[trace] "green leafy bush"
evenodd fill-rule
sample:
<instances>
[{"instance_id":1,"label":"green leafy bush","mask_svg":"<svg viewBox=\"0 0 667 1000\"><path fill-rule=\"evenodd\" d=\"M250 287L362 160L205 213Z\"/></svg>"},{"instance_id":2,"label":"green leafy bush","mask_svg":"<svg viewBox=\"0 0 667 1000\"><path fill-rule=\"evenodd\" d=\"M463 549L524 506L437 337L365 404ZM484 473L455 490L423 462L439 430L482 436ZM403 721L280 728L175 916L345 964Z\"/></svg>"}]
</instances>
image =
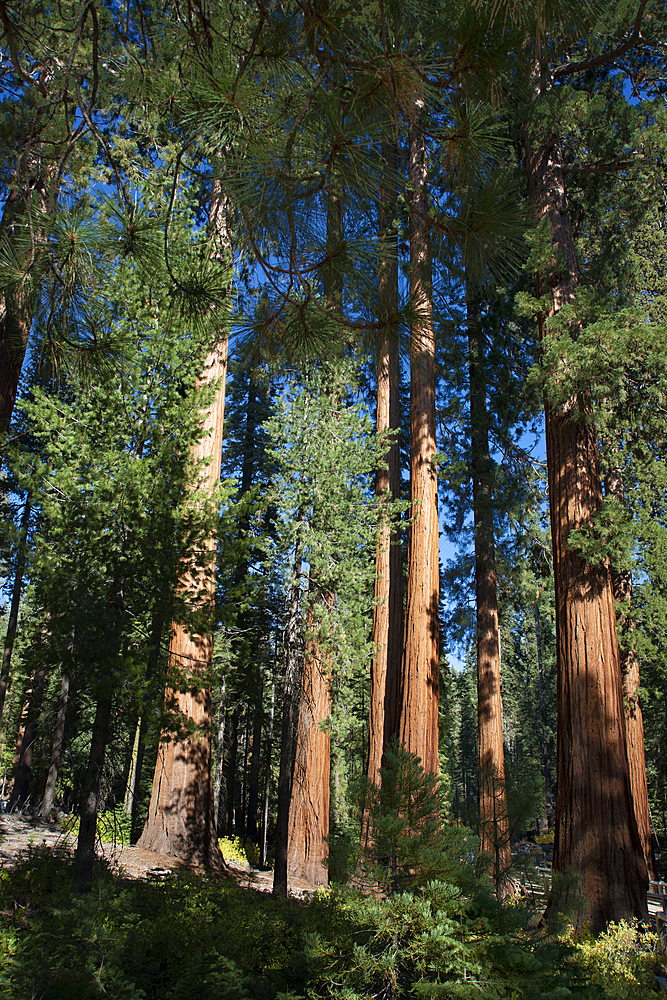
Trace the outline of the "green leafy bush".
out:
<instances>
[{"instance_id":1,"label":"green leafy bush","mask_svg":"<svg viewBox=\"0 0 667 1000\"><path fill-rule=\"evenodd\" d=\"M596 938L580 940L576 946L576 959L591 984L598 985L608 1000L648 1000L655 995L655 973L656 957L661 947L656 933L640 926L637 920L611 923L606 930Z\"/></svg>"}]
</instances>

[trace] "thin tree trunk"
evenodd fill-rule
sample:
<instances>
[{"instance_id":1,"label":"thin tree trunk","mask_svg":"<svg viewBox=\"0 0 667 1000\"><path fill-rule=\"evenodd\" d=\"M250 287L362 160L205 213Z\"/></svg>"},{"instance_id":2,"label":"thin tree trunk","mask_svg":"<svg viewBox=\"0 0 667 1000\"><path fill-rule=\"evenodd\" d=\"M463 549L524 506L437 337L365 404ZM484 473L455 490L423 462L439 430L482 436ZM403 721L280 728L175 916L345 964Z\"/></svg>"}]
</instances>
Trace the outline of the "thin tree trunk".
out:
<instances>
[{"instance_id":1,"label":"thin tree trunk","mask_svg":"<svg viewBox=\"0 0 667 1000\"><path fill-rule=\"evenodd\" d=\"M45 679L46 675L46 667L43 663L35 669L32 679L31 690L26 693L28 706L17 763L15 769L13 786L8 805L8 812L22 809L29 801L33 752L38 733L38 725Z\"/></svg>"},{"instance_id":2,"label":"thin tree trunk","mask_svg":"<svg viewBox=\"0 0 667 1000\"><path fill-rule=\"evenodd\" d=\"M162 743L159 750L147 823L137 845L142 848L177 857L198 865L218 867L223 863L214 822L210 737L211 721L211 693L209 688L197 688L209 671L213 653L212 634L190 635L180 622L173 622L169 652L171 665L176 673L185 672L192 680L193 687L186 691L167 692L167 697L174 695L179 710L194 730L194 734L184 740ZM205 495L218 485L220 474L228 343L225 335L211 346L200 382L207 386L217 383L215 395L203 418L203 435L193 448L193 458L203 463L199 488ZM213 532L204 544L204 551L184 561L179 582L179 591L199 603L204 592L212 603L214 593L217 538ZM215 180L208 221L210 232L220 241L222 257L229 261L228 201L220 182Z\"/></svg>"},{"instance_id":3,"label":"thin tree trunk","mask_svg":"<svg viewBox=\"0 0 667 1000\"><path fill-rule=\"evenodd\" d=\"M299 616L301 587L302 559L298 546L295 556L294 575L290 598L289 616L285 633L286 665L283 691L280 758L278 784L273 895L287 898L288 889L287 868L290 806L294 764L294 740L299 694L298 684L299 668Z\"/></svg>"},{"instance_id":4,"label":"thin tree trunk","mask_svg":"<svg viewBox=\"0 0 667 1000\"><path fill-rule=\"evenodd\" d=\"M412 192L410 222L410 287L413 316L412 321L410 355L410 441L411 463L410 489L412 522L409 536L407 590L402 675L400 741L407 751L419 757L426 773L438 773L439 626L439 530L437 506L437 471L433 461L436 451L435 406L435 347L430 257L427 218L428 205L427 190L426 143L423 131L415 124L410 129L410 184Z\"/></svg>"},{"instance_id":5,"label":"thin tree trunk","mask_svg":"<svg viewBox=\"0 0 667 1000\"><path fill-rule=\"evenodd\" d=\"M91 890L95 852L96 830L100 799L100 788L108 739L112 702L111 691L104 691L98 696L89 757L84 788L84 793L80 816L80 823L74 865L72 890L75 895L87 892Z\"/></svg>"},{"instance_id":6,"label":"thin tree trunk","mask_svg":"<svg viewBox=\"0 0 667 1000\"><path fill-rule=\"evenodd\" d=\"M142 719L139 715L136 722L134 739L132 745L123 806L125 812L130 816L132 815L134 804L136 786L137 768L137 763L142 723Z\"/></svg>"},{"instance_id":7,"label":"thin tree trunk","mask_svg":"<svg viewBox=\"0 0 667 1000\"><path fill-rule=\"evenodd\" d=\"M320 638L311 632L307 636L300 690L293 783L290 808L287 868L290 877L303 879L315 885L328 885L328 850L330 791L330 731L331 699L329 678L330 663L323 657ZM312 630L317 626L310 603L307 630ZM314 596L311 589L311 603Z\"/></svg>"},{"instance_id":8,"label":"thin tree trunk","mask_svg":"<svg viewBox=\"0 0 667 1000\"><path fill-rule=\"evenodd\" d=\"M68 674L63 671L61 675L61 685L55 726L54 730L51 760L46 782L40 813L43 819L49 819L54 806L57 779L59 763L62 752L66 718L70 682Z\"/></svg>"},{"instance_id":9,"label":"thin tree trunk","mask_svg":"<svg viewBox=\"0 0 667 1000\"><path fill-rule=\"evenodd\" d=\"M612 582L615 601L620 614L616 625L626 642L621 649L621 664L623 675L623 687L626 735L626 745L634 810L649 877L655 879L655 860L647 786L643 716L639 700L640 676L639 662L636 650L631 641L637 625L631 612L633 587L631 571L612 572ZM606 481L606 488L610 495L622 503L624 498L623 476L620 468L613 467Z\"/></svg>"},{"instance_id":10,"label":"thin tree trunk","mask_svg":"<svg viewBox=\"0 0 667 1000\"><path fill-rule=\"evenodd\" d=\"M564 873L576 872L578 885L553 890L550 906L560 907L574 895L578 904L577 931L586 926L596 935L611 921L635 917L646 919L648 874L634 812L627 756L621 670L609 560L602 565L590 565L568 543L569 532L589 526L602 500L597 437L586 399L576 394L554 405L545 393L545 424L556 603L556 631L558 674L558 763L554 870ZM564 262L549 283L538 276L537 294L550 293L552 316L574 300L577 286L576 261L560 149L556 139L534 150L526 140L526 159L530 197L539 220L548 219L555 256ZM548 319L539 321L544 342L550 335ZM564 357L562 376L567 381L569 365Z\"/></svg>"},{"instance_id":11,"label":"thin tree trunk","mask_svg":"<svg viewBox=\"0 0 667 1000\"><path fill-rule=\"evenodd\" d=\"M22 517L20 535L10 611L3 654L2 670L0 674L0 721L3 714L5 701L10 679L11 661L17 629L21 595L26 560L27 542L31 508L31 497L28 492L25 503Z\"/></svg>"},{"instance_id":12,"label":"thin tree trunk","mask_svg":"<svg viewBox=\"0 0 667 1000\"><path fill-rule=\"evenodd\" d=\"M222 779L224 771L225 753L225 746L226 696L226 681L224 677L221 682L219 711L218 712L218 724L216 746L216 763L213 788L214 800L214 820L216 831L218 830L221 800ZM222 808L222 815L226 817L226 809ZM226 796L224 805L226 808Z\"/></svg>"},{"instance_id":13,"label":"thin tree trunk","mask_svg":"<svg viewBox=\"0 0 667 1000\"><path fill-rule=\"evenodd\" d=\"M137 842L141 834L141 828L139 824L141 787L145 754L145 744L147 729L147 717L145 711L141 718L141 724L139 730L135 770L134 793L132 803L130 842L133 846Z\"/></svg>"},{"instance_id":14,"label":"thin tree trunk","mask_svg":"<svg viewBox=\"0 0 667 1000\"><path fill-rule=\"evenodd\" d=\"M275 661L272 673L271 693L266 748L266 761L262 802L262 828L260 844L259 868L266 868L267 848L267 838L269 811L269 800L273 743L273 729L274 723L276 674Z\"/></svg>"},{"instance_id":15,"label":"thin tree trunk","mask_svg":"<svg viewBox=\"0 0 667 1000\"><path fill-rule=\"evenodd\" d=\"M385 748L399 730L402 639L402 596L400 532L387 521L381 527L376 550L376 573L373 627L374 658L370 668L369 735L367 774L369 786L377 788ZM394 227L397 193L398 150L394 142L384 142L382 146L383 167L379 211L379 227L384 249L379 266L378 297L382 328L377 370L377 412L376 423L378 438L400 428L400 378L398 314L398 252L396 231ZM398 435L393 433L385 466L376 472L376 494L395 500L400 499L400 451ZM362 843L368 844L370 815L365 809L362 824Z\"/></svg>"},{"instance_id":16,"label":"thin tree trunk","mask_svg":"<svg viewBox=\"0 0 667 1000\"><path fill-rule=\"evenodd\" d=\"M469 361L471 439L471 470L475 535L475 557L478 721L479 800L480 812L480 849L492 859L492 875L498 897L503 898L508 890L507 874L512 864L505 775L502 716L500 646L493 519L492 468L489 446L486 394L485 354L478 305L474 300L469 300L467 306Z\"/></svg>"},{"instance_id":17,"label":"thin tree trunk","mask_svg":"<svg viewBox=\"0 0 667 1000\"><path fill-rule=\"evenodd\" d=\"M547 720L546 707L544 701L544 672L542 650L542 642L540 632L540 620L538 607L536 603L533 607L534 626L536 641L538 677L539 706L542 729L540 740L540 754L545 784L545 795L547 803L547 810L552 802L553 788L551 762L545 733Z\"/></svg>"},{"instance_id":18,"label":"thin tree trunk","mask_svg":"<svg viewBox=\"0 0 667 1000\"><path fill-rule=\"evenodd\" d=\"M257 671L257 682L252 735L252 745L251 749L248 800L246 818L246 836L256 842L257 838L257 817L259 794L259 785L261 765L261 740L263 721L264 670L261 664Z\"/></svg>"},{"instance_id":19,"label":"thin tree trunk","mask_svg":"<svg viewBox=\"0 0 667 1000\"><path fill-rule=\"evenodd\" d=\"M227 805L226 830L228 836L232 838L234 834L236 807L237 767L238 747L238 723L241 710L241 704L237 703L232 713L230 723L229 750L226 772L226 801Z\"/></svg>"}]
</instances>

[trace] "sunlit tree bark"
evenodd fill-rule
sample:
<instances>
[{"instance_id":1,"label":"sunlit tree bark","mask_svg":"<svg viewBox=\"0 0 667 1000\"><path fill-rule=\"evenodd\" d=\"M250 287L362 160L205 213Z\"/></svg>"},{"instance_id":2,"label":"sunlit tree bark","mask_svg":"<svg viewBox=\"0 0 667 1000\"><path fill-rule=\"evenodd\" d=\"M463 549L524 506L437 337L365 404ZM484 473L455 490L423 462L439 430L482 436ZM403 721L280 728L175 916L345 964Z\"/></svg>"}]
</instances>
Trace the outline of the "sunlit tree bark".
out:
<instances>
[{"instance_id":1,"label":"sunlit tree bark","mask_svg":"<svg viewBox=\"0 0 667 1000\"><path fill-rule=\"evenodd\" d=\"M176 705L192 732L186 739L163 742L159 749L147 822L138 843L140 847L180 858L196 865L217 866L223 863L216 834L211 769L211 693L207 683L213 656L213 639L211 634L191 635L179 621L172 624L169 654L172 669L193 678L191 689L166 693L175 699ZM221 336L210 347L201 378L201 385L217 387L202 421L203 434L194 447L192 457L202 464L201 480L197 485L204 495L216 487L220 477L227 357L227 336ZM217 539L212 533L204 543L204 550L184 562L179 583L180 592L194 602L213 601ZM227 198L219 181L214 181L209 220L211 232L220 243L223 256L230 260Z\"/></svg>"},{"instance_id":2,"label":"sunlit tree bark","mask_svg":"<svg viewBox=\"0 0 667 1000\"><path fill-rule=\"evenodd\" d=\"M478 304L473 298L467 303L471 437L471 470L475 535L475 562L477 653L479 799L481 848L492 860L492 874L497 894L502 898L508 886L506 876L511 866L511 852L505 776L501 690L500 637L497 596L491 477L492 469L489 445L484 346Z\"/></svg>"},{"instance_id":3,"label":"sunlit tree bark","mask_svg":"<svg viewBox=\"0 0 667 1000\"><path fill-rule=\"evenodd\" d=\"M439 530L437 504L435 401L435 350L430 253L429 249L426 144L424 133L415 122L410 130L409 154L410 186L412 193L410 208L410 284L412 315L410 354L410 445L411 460L410 493L412 504L409 542L399 739L406 750L419 756L426 772L438 773L439 624L438 613L439 589Z\"/></svg>"},{"instance_id":4,"label":"sunlit tree bark","mask_svg":"<svg viewBox=\"0 0 667 1000\"><path fill-rule=\"evenodd\" d=\"M589 526L602 500L597 436L586 399L579 392L553 404L545 397L546 441L555 586L558 677L558 783L554 853L554 870L567 874L574 872L579 879L573 887L554 891L550 905L559 906L575 893L578 905L576 926L597 933L611 920L647 916L647 871L633 806L627 755L621 669L609 562L592 566L567 542L571 531ZM555 258L550 274L538 275L538 295L549 295L551 317L576 299L577 269L560 148L555 138L534 148L526 138L526 163L530 197L538 220L547 219ZM550 335L549 317L539 321L544 345ZM567 360L563 358L561 376L566 381L569 374ZM571 332L577 336L576 319Z\"/></svg>"}]
</instances>

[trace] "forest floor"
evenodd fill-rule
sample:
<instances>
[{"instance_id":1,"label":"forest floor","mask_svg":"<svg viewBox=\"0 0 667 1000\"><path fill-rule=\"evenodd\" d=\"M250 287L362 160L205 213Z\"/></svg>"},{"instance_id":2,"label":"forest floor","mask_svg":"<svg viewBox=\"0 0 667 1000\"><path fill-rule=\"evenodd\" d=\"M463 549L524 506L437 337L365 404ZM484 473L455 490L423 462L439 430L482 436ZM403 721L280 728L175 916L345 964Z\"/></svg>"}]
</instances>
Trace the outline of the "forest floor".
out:
<instances>
[{"instance_id":1,"label":"forest floor","mask_svg":"<svg viewBox=\"0 0 667 1000\"><path fill-rule=\"evenodd\" d=\"M61 849L74 851L76 844L76 835L62 831L57 824L16 814L0 814L0 869L13 867L20 856L25 856L30 848L47 847L54 851ZM120 877L135 879L160 876L177 869L188 869L197 874L205 874L203 869L187 865L176 858L159 854L134 846L123 846L117 843L97 841L97 853L108 861L111 867ZM234 862L226 862L227 873L242 888L268 893L272 891L273 871L256 869ZM300 879L290 879L290 896L301 899L317 890L315 885Z\"/></svg>"}]
</instances>

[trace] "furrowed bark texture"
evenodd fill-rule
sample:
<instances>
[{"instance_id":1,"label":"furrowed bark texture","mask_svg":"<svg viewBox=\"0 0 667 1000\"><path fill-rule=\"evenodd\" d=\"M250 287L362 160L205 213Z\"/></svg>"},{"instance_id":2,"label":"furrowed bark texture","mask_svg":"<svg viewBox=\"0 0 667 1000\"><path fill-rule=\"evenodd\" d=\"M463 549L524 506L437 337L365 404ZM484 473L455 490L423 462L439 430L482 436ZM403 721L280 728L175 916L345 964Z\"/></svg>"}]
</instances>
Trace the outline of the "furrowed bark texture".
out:
<instances>
[{"instance_id":1,"label":"furrowed bark texture","mask_svg":"<svg viewBox=\"0 0 667 1000\"><path fill-rule=\"evenodd\" d=\"M217 868L223 864L216 833L211 768L211 693L209 688L197 688L198 679L207 674L212 662L213 640L211 635L190 635L179 622L172 623L169 653L172 668L193 678L191 691L167 692L167 697L173 696L180 712L194 728L193 735L182 741L172 741L161 744L158 754L147 821L138 843L138 847L178 857L191 864ZM201 382L207 386L217 382L217 389L202 421L203 434L193 449L194 460L209 462L202 469L199 487L204 495L218 485L220 474L228 343L225 336L213 344L207 357ZM181 593L192 595L193 602L212 602L214 593L217 539L213 533L204 544L203 560L191 559L183 565L179 586ZM209 218L210 229L219 239L223 256L229 260L229 242L227 228L227 200L220 183L215 181Z\"/></svg>"},{"instance_id":2,"label":"furrowed bark texture","mask_svg":"<svg viewBox=\"0 0 667 1000\"><path fill-rule=\"evenodd\" d=\"M592 567L568 543L569 532L589 525L602 499L597 436L584 399L573 395L554 407L545 399L546 440L556 604L556 631L558 674L558 784L553 864L556 871L578 875L576 886L552 892L551 905L559 908L574 893L578 902L577 930L587 927L596 935L612 920L647 917L647 871L633 807L627 755L621 672L611 575L608 564ZM574 299L577 283L576 260L559 145L554 140L533 151L527 140L526 157L530 196L539 219L549 219L554 250L567 265L544 285L551 295L551 316ZM548 323L541 322L543 339L549 336ZM563 378L568 377L567 360L563 359ZM542 279L538 277L538 295L543 293Z\"/></svg>"},{"instance_id":3,"label":"furrowed bark texture","mask_svg":"<svg viewBox=\"0 0 667 1000\"><path fill-rule=\"evenodd\" d=\"M384 750L399 729L402 638L402 595L400 534L386 522L381 528L376 551L376 573L373 627L374 659L371 666L369 716L369 740L367 774L370 786L378 786ZM383 171L380 204L379 226L385 249L379 267L379 307L382 330L377 369L377 411L376 424L378 437L400 427L400 389L399 334L396 322L398 307L398 256L394 226L397 188L398 151L394 143L382 143ZM398 438L394 433L387 457L387 465L376 472L376 494L394 499L400 498L400 455ZM369 816L365 813L362 825L362 841L366 843L369 833Z\"/></svg>"},{"instance_id":4,"label":"furrowed bark texture","mask_svg":"<svg viewBox=\"0 0 667 1000\"><path fill-rule=\"evenodd\" d=\"M294 576L290 598L290 607L285 637L286 665L283 693L280 758L278 782L273 894L287 899L288 889L288 854L290 809L294 764L294 740L299 698L298 678L299 674L298 635L299 625L300 587L302 561L298 546L295 557Z\"/></svg>"},{"instance_id":5,"label":"furrowed bark texture","mask_svg":"<svg viewBox=\"0 0 667 1000\"><path fill-rule=\"evenodd\" d=\"M471 464L475 536L478 722L479 793L481 850L492 858L492 875L499 898L506 894L506 875L512 865L506 791L502 715L500 647L493 520L492 469L489 447L483 336L479 322L479 309L474 301L468 301L469 371L471 435Z\"/></svg>"},{"instance_id":6,"label":"furrowed bark texture","mask_svg":"<svg viewBox=\"0 0 667 1000\"><path fill-rule=\"evenodd\" d=\"M304 879L316 885L328 885L328 849L330 794L330 730L331 700L329 680L330 665L323 655L317 636L311 634L307 639L300 690L295 759L289 819L289 835L287 855L288 877ZM311 630L316 625L310 612L308 626Z\"/></svg>"},{"instance_id":7,"label":"furrowed bark texture","mask_svg":"<svg viewBox=\"0 0 667 1000\"><path fill-rule=\"evenodd\" d=\"M419 756L426 772L438 773L439 624L438 615L439 583L439 530L437 506L437 474L433 458L436 452L435 401L435 348L430 260L426 217L427 203L426 142L422 131L414 125L410 133L410 180L413 193L410 224L410 286L413 313L410 354L410 429L412 522L410 527L399 738L406 750Z\"/></svg>"}]
</instances>

